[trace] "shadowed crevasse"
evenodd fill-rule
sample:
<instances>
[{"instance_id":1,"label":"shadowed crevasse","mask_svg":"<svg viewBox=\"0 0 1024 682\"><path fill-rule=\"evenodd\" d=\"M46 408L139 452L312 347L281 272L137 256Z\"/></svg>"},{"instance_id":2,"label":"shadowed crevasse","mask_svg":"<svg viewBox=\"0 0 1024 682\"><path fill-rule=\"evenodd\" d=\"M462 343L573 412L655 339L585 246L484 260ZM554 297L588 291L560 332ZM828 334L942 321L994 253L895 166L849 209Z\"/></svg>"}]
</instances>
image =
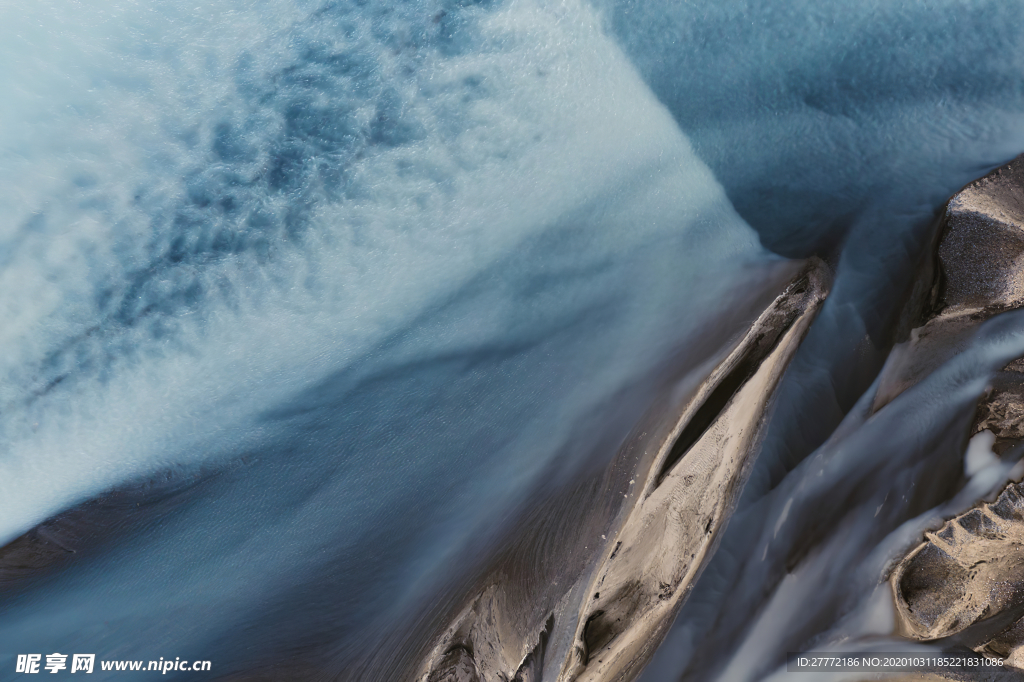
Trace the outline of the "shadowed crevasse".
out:
<instances>
[{"instance_id":1,"label":"shadowed crevasse","mask_svg":"<svg viewBox=\"0 0 1024 682\"><path fill-rule=\"evenodd\" d=\"M458 615L439 638L417 678L425 682L469 682L486 679L607 681L633 678L646 664L715 548L720 531L725 527L759 444L776 389L787 364L824 299L829 281L826 266L816 259L808 262L692 395L684 399L667 397L637 426L611 467L639 458L623 506L608 532L601 536L603 549L588 572L568 582L554 612L535 634L521 631L522 621L504 608L506 588L500 575Z\"/></svg>"}]
</instances>

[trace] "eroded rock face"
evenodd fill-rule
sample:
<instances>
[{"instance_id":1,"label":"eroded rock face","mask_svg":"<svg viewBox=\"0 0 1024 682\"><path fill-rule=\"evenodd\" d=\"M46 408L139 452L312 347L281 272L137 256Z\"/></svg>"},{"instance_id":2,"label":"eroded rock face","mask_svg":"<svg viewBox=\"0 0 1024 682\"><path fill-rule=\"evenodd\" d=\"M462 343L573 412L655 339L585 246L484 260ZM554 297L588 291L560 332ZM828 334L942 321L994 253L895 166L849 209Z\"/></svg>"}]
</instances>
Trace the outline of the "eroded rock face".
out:
<instances>
[{"instance_id":1,"label":"eroded rock face","mask_svg":"<svg viewBox=\"0 0 1024 682\"><path fill-rule=\"evenodd\" d=\"M456 646L443 655L435 668L428 677L428 682L480 682L480 676L471 651L461 646Z\"/></svg>"},{"instance_id":2,"label":"eroded rock face","mask_svg":"<svg viewBox=\"0 0 1024 682\"><path fill-rule=\"evenodd\" d=\"M631 679L643 667L713 553L718 538L732 512L761 436L772 394L824 296L827 284L821 268L810 268L761 316L741 343L711 375L694 399L683 409L669 437L660 444L649 475L638 485L637 503L622 517L621 525L587 589L589 599L580 608L574 648L566 658L559 680L596 682Z\"/></svg>"},{"instance_id":3,"label":"eroded rock face","mask_svg":"<svg viewBox=\"0 0 1024 682\"><path fill-rule=\"evenodd\" d=\"M988 430L995 434L997 441L1005 445L1024 441L1024 361L1018 360L1010 364L994 379L990 395L979 406L975 422L975 431Z\"/></svg>"},{"instance_id":4,"label":"eroded rock face","mask_svg":"<svg viewBox=\"0 0 1024 682\"><path fill-rule=\"evenodd\" d=\"M525 622L509 609L500 575L457 615L436 642L416 678L422 682L474 682L478 680L592 682L633 679L650 658L711 555L735 505L759 445L779 381L826 296L829 283L827 266L812 258L690 396L670 398L650 411L610 466L636 465L620 510L587 572L565 583L563 596L545 621Z\"/></svg>"},{"instance_id":5,"label":"eroded rock face","mask_svg":"<svg viewBox=\"0 0 1024 682\"><path fill-rule=\"evenodd\" d=\"M922 641L947 640L985 654L1004 657L1006 668L1018 676L1024 665L1024 484L1016 483L1008 486L993 503L981 505L949 521L938 531L926 534L926 541L914 549L893 571L891 578L901 634Z\"/></svg>"},{"instance_id":6,"label":"eroded rock face","mask_svg":"<svg viewBox=\"0 0 1024 682\"><path fill-rule=\"evenodd\" d=\"M890 578L898 615L898 630L907 637L925 641L947 639L976 650L1007 657L1009 665L1024 666L1024 483L1011 483L994 502L980 504L931 533L898 564ZM874 403L876 411L968 345L979 323L1001 312L1024 307L1024 155L963 189L947 205L938 252L940 274L933 314L923 325L913 330L908 341L895 348L883 372ZM995 436L995 452L1003 453L1024 440L1024 360L1015 360L994 378L991 389L978 406L972 431L990 430Z\"/></svg>"},{"instance_id":7,"label":"eroded rock face","mask_svg":"<svg viewBox=\"0 0 1024 682\"><path fill-rule=\"evenodd\" d=\"M1021 484L1010 484L993 504L983 504L947 522L940 530L926 534L926 541L913 550L898 566L891 577L898 610L905 635L922 640L932 640L953 636L1006 611L1024 610L1024 497ZM992 633L996 639L1007 634L1015 627L1014 620L1003 626L1007 631Z\"/></svg>"},{"instance_id":8,"label":"eroded rock face","mask_svg":"<svg viewBox=\"0 0 1024 682\"><path fill-rule=\"evenodd\" d=\"M946 305L951 307L985 309L994 306L1019 307L1024 300L1024 158L1019 158L964 188L947 203L946 231L939 248L939 255L946 281L943 294Z\"/></svg>"},{"instance_id":9,"label":"eroded rock face","mask_svg":"<svg viewBox=\"0 0 1024 682\"><path fill-rule=\"evenodd\" d=\"M1024 155L966 187L949 200L942 220L941 237L937 250L938 270L931 306L932 313L924 324L911 331L909 340L894 347L884 369L874 403L876 411L929 374L941 364L964 349L980 323L996 314L1024 306ZM1024 438L1024 366L1015 362L997 382L989 402L991 409L982 409L976 430L991 429L1000 440Z\"/></svg>"}]
</instances>

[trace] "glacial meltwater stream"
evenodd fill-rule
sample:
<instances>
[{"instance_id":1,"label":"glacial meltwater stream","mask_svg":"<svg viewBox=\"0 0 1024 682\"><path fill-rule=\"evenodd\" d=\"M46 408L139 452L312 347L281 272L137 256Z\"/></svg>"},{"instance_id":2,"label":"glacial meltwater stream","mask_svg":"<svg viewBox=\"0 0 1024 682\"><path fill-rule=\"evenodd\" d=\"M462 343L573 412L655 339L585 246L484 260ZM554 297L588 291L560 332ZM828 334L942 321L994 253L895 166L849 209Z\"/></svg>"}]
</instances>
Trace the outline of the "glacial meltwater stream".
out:
<instances>
[{"instance_id":1,"label":"glacial meltwater stream","mask_svg":"<svg viewBox=\"0 0 1024 682\"><path fill-rule=\"evenodd\" d=\"M161 679L452 681L787 680L786 653L805 650L928 650L934 646L899 632L890 573L930 533L1019 477L1013 447L963 460L979 400L1005 365L1024 354L1024 321L1017 298L990 308L935 356L914 349L915 330L940 315L943 285L935 265L945 203L959 188L1024 152L1024 3L1017 0L639 2L635 0L215 0L201 5L174 0L43 1L0 5L0 558L0 680L12 679L25 654L96 654L95 680L159 675L102 668L100 661L211 660L211 670L159 672ZM799 673L799 679L865 679L853 673Z\"/></svg>"}]
</instances>

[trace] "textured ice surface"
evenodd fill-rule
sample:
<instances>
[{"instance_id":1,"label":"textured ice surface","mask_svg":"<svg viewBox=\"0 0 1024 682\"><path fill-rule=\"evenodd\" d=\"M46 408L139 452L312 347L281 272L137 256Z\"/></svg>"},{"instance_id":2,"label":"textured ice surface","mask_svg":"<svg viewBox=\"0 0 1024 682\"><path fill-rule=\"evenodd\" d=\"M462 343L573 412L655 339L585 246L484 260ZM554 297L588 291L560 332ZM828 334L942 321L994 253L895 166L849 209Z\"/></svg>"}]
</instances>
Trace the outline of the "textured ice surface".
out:
<instances>
[{"instance_id":1,"label":"textured ice surface","mask_svg":"<svg viewBox=\"0 0 1024 682\"><path fill-rule=\"evenodd\" d=\"M990 372L1023 350L1009 320L989 323L994 335L871 418L862 397L900 331L897 322L940 205L957 187L1019 153L1024 143L1021 2L1003 0L893 3L741 2L712 3L446 2L372 3L271 0L243 3L111 2L102 5L38 2L5 12L0 25L0 440L0 540L10 540L52 515L114 487L151 486L163 502L126 513L101 551L75 553L73 568L43 575L3 594L0 658L18 651L89 650L106 657L205 656L226 672L266 670L266 677L391 679L410 631L427 630L515 528L530 528L534 506L602 467L663 382L705 365L765 304L759 294L778 280L777 262L756 240L788 256L835 246L836 286L781 388L779 405L747 501L646 679L754 679L769 672L786 645L824 633L883 633L884 607L870 596L887 561L944 513L963 511L998 481L976 479L952 501L968 415ZM567 536L588 519L568 506L560 511Z\"/></svg>"},{"instance_id":2,"label":"textured ice surface","mask_svg":"<svg viewBox=\"0 0 1024 682\"><path fill-rule=\"evenodd\" d=\"M441 308L466 308L479 317L435 335L405 351L410 361L450 344L483 345L494 336L508 349L550 336L589 315L613 314L614 280L634 283L622 296L639 295L643 277L657 280L639 307L622 313L641 317L627 335L679 325L679 318L652 314L685 290L698 310L732 282L705 276L704 261L738 269L759 251L673 123L583 7L448 8L417 5L371 8L340 4L266 3L208 13L165 2L144 9L128 3L100 14L39 4L6 28L9 58L25 66L4 75L11 118L31 132L5 142L3 328L4 536L17 532L68 502L131 474L262 441L251 419L258 413L375 352ZM632 252L663 248L659 266L628 262ZM673 341L649 332L649 345L668 348ZM625 325L610 329L605 349L613 348ZM638 348L625 362L648 362L647 351ZM675 277L656 277L658 267L679 269ZM605 277L605 288L580 285ZM557 286L581 293L571 301ZM624 367L605 371L630 377Z\"/></svg>"},{"instance_id":3,"label":"textured ice surface","mask_svg":"<svg viewBox=\"0 0 1024 682\"><path fill-rule=\"evenodd\" d=\"M720 186L586 5L527 3L482 5L271 2L203 7L168 3L90 8L36 4L0 30L5 59L21 66L4 72L5 107L2 252L0 537L8 541L47 517L113 487L148 481L159 493L167 470L180 503L117 517L114 544L5 597L0 639L11 651L68 650L141 658L163 655L216 659L221 672L280 663L385 680L395 658L415 654L402 638L446 582L461 579L534 499L607 460L665 376L706 361L764 306L762 290L785 274L731 207ZM372 672L352 673L365 660L378 662Z\"/></svg>"}]
</instances>

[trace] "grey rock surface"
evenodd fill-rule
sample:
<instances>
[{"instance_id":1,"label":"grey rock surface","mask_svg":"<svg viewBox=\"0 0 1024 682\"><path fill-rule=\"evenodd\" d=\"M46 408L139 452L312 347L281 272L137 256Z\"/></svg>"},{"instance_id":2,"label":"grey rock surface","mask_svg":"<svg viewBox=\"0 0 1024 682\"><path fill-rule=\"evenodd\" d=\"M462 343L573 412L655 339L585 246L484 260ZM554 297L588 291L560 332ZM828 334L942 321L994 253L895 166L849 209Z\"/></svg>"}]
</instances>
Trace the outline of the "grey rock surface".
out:
<instances>
[{"instance_id":1,"label":"grey rock surface","mask_svg":"<svg viewBox=\"0 0 1024 682\"><path fill-rule=\"evenodd\" d=\"M452 619L423 663L417 677L421 682L536 681L547 680L592 682L633 679L649 660L712 554L731 515L761 441L779 381L826 296L830 281L827 265L812 258L690 395L667 397L652 408L611 464L612 468L629 467L631 477L622 504L608 532L603 534L593 565L581 575L567 577L554 611L529 623L509 607L508 584L500 574ZM559 548L551 548L548 558L556 562Z\"/></svg>"},{"instance_id":2,"label":"grey rock surface","mask_svg":"<svg viewBox=\"0 0 1024 682\"><path fill-rule=\"evenodd\" d=\"M968 185L948 201L940 226L941 235L937 251L938 266L932 313L923 324L910 332L910 338L893 349L883 371L874 402L875 412L967 346L980 323L996 314L1021 307L1024 303L1024 156L1017 159ZM977 430L992 429L1001 440L1024 438L1022 423L1024 416L1024 365L1016 363L1006 369L1006 375L996 382L989 408L981 410Z\"/></svg>"},{"instance_id":3,"label":"grey rock surface","mask_svg":"<svg viewBox=\"0 0 1024 682\"><path fill-rule=\"evenodd\" d=\"M898 616L897 628L901 635L924 641L947 640L992 655L1004 657L1013 668L1024 666L1024 484L1011 483L992 503L982 503L930 533L895 567L890 578ZM910 340L894 349L884 371L873 403L876 411L965 347L982 321L999 313L1024 306L1024 157L1020 157L965 187L947 203L937 254L941 276L934 316L910 333ZM991 431L995 437L994 452L1005 455L1024 440L1024 360L1011 361L995 378L977 409L972 432Z\"/></svg>"}]
</instances>

